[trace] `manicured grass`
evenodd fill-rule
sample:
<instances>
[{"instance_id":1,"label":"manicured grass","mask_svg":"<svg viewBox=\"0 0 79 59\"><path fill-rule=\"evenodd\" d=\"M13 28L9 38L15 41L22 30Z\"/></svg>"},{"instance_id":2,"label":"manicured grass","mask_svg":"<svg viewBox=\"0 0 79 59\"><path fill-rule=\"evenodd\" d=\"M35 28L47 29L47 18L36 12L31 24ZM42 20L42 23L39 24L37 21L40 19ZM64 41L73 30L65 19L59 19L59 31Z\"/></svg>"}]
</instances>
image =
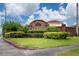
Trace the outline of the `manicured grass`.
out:
<instances>
[{"instance_id":1,"label":"manicured grass","mask_svg":"<svg viewBox=\"0 0 79 59\"><path fill-rule=\"evenodd\" d=\"M64 56L79 56L79 48L75 48L77 49L73 49L68 51L61 52L57 55Z\"/></svg>"},{"instance_id":2,"label":"manicured grass","mask_svg":"<svg viewBox=\"0 0 79 59\"><path fill-rule=\"evenodd\" d=\"M61 39L55 40L57 39L52 39L38 38L9 38L9 40L15 43L23 46L23 47L30 48L50 48L62 46L74 45L79 44L79 37L72 37L68 39Z\"/></svg>"}]
</instances>

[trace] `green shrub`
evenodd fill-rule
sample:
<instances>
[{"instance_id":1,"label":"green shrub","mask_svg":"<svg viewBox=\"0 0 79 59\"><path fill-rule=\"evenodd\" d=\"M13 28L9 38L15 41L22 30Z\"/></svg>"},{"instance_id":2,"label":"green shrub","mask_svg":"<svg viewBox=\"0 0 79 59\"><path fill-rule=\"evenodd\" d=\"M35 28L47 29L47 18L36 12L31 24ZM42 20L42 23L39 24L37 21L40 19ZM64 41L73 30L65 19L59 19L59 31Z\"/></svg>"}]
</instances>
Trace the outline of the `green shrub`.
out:
<instances>
[{"instance_id":1,"label":"green shrub","mask_svg":"<svg viewBox=\"0 0 79 59\"><path fill-rule=\"evenodd\" d=\"M19 31L15 31L17 32L9 32L5 33L4 37L7 38L12 38L23 37L23 35L26 33Z\"/></svg>"},{"instance_id":2,"label":"green shrub","mask_svg":"<svg viewBox=\"0 0 79 59\"><path fill-rule=\"evenodd\" d=\"M37 38L42 38L43 37L43 33L26 33L26 37Z\"/></svg>"},{"instance_id":3,"label":"green shrub","mask_svg":"<svg viewBox=\"0 0 79 59\"><path fill-rule=\"evenodd\" d=\"M43 33L47 31L43 30L30 30L26 33L27 35L27 37L39 38L42 38L43 37Z\"/></svg>"},{"instance_id":4,"label":"green shrub","mask_svg":"<svg viewBox=\"0 0 79 59\"><path fill-rule=\"evenodd\" d=\"M59 32L59 29L55 27L49 26L48 25L47 32Z\"/></svg>"},{"instance_id":5,"label":"green shrub","mask_svg":"<svg viewBox=\"0 0 79 59\"><path fill-rule=\"evenodd\" d=\"M29 30L27 26L24 26L22 29L23 32L26 33L27 33L28 29Z\"/></svg>"},{"instance_id":6,"label":"green shrub","mask_svg":"<svg viewBox=\"0 0 79 59\"><path fill-rule=\"evenodd\" d=\"M9 32L5 33L5 38L23 38L25 37L28 38L26 37L30 38L28 37L35 38L39 38L43 37L43 33L27 33L16 31L18 32Z\"/></svg>"},{"instance_id":7,"label":"green shrub","mask_svg":"<svg viewBox=\"0 0 79 59\"><path fill-rule=\"evenodd\" d=\"M44 30L31 30L27 31L27 33L43 33L47 31Z\"/></svg>"},{"instance_id":8,"label":"green shrub","mask_svg":"<svg viewBox=\"0 0 79 59\"><path fill-rule=\"evenodd\" d=\"M69 35L69 33L67 32L46 32L43 34L45 38L54 39L66 39Z\"/></svg>"},{"instance_id":9,"label":"green shrub","mask_svg":"<svg viewBox=\"0 0 79 59\"><path fill-rule=\"evenodd\" d=\"M17 31L21 30L22 26L21 24L13 21L6 21L3 25L3 30L4 32Z\"/></svg>"}]
</instances>

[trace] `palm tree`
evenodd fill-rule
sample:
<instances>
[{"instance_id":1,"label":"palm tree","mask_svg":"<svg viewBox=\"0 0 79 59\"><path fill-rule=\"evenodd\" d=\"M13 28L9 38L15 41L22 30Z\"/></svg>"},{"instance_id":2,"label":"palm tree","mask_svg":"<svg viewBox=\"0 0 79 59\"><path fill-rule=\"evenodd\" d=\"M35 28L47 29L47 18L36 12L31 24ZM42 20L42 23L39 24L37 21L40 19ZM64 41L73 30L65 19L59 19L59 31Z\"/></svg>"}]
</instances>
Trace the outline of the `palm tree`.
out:
<instances>
[{"instance_id":1,"label":"palm tree","mask_svg":"<svg viewBox=\"0 0 79 59\"><path fill-rule=\"evenodd\" d=\"M78 3L76 3L76 31L77 37L79 35L78 30Z\"/></svg>"}]
</instances>

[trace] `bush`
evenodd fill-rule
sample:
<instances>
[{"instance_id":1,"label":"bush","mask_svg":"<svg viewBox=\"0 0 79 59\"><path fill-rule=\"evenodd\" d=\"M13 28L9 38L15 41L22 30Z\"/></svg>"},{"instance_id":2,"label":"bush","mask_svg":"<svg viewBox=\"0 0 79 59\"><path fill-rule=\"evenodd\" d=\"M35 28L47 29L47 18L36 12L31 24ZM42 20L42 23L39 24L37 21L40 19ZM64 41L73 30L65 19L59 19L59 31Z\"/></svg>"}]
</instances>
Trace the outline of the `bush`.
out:
<instances>
[{"instance_id":1,"label":"bush","mask_svg":"<svg viewBox=\"0 0 79 59\"><path fill-rule=\"evenodd\" d=\"M39 38L42 38L43 37L43 33L47 31L43 30L30 30L26 33L27 35L27 37Z\"/></svg>"},{"instance_id":2,"label":"bush","mask_svg":"<svg viewBox=\"0 0 79 59\"><path fill-rule=\"evenodd\" d=\"M29 30L27 26L24 26L22 29L23 32L26 33L27 33L28 29Z\"/></svg>"},{"instance_id":3,"label":"bush","mask_svg":"<svg viewBox=\"0 0 79 59\"><path fill-rule=\"evenodd\" d=\"M27 33L43 33L47 31L44 30L31 30L27 31Z\"/></svg>"},{"instance_id":4,"label":"bush","mask_svg":"<svg viewBox=\"0 0 79 59\"><path fill-rule=\"evenodd\" d=\"M3 31L6 32L15 31L19 31L22 27L23 26L19 23L12 21L6 21L3 25Z\"/></svg>"},{"instance_id":5,"label":"bush","mask_svg":"<svg viewBox=\"0 0 79 59\"><path fill-rule=\"evenodd\" d=\"M43 33L28 33L27 32L26 37L37 38L42 38L43 37Z\"/></svg>"},{"instance_id":6,"label":"bush","mask_svg":"<svg viewBox=\"0 0 79 59\"><path fill-rule=\"evenodd\" d=\"M9 32L5 33L4 37L7 38L14 38L21 37L19 38L24 37L22 36L26 33L19 31L15 32Z\"/></svg>"},{"instance_id":7,"label":"bush","mask_svg":"<svg viewBox=\"0 0 79 59\"><path fill-rule=\"evenodd\" d=\"M55 27L48 26L47 31L50 32L59 32L59 29Z\"/></svg>"},{"instance_id":8,"label":"bush","mask_svg":"<svg viewBox=\"0 0 79 59\"><path fill-rule=\"evenodd\" d=\"M43 34L45 38L54 39L66 39L69 35L69 33L67 32L46 32Z\"/></svg>"},{"instance_id":9,"label":"bush","mask_svg":"<svg viewBox=\"0 0 79 59\"><path fill-rule=\"evenodd\" d=\"M18 32L9 32L5 33L5 36L3 37L8 38L22 38L27 37L30 38L28 37L35 38L39 38L43 37L43 33L27 33L16 31Z\"/></svg>"}]
</instances>

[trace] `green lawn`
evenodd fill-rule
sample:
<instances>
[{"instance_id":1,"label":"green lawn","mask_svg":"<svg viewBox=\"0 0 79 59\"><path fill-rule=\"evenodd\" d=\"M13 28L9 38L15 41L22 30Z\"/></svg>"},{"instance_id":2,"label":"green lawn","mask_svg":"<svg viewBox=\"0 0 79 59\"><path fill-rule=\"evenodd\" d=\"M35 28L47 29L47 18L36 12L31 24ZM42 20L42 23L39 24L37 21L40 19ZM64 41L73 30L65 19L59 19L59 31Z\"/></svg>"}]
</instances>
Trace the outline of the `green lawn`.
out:
<instances>
[{"instance_id":1,"label":"green lawn","mask_svg":"<svg viewBox=\"0 0 79 59\"><path fill-rule=\"evenodd\" d=\"M74 45L79 44L79 37L72 37L68 39L64 39L56 40L52 39L38 38L9 38L9 40L13 42L23 46L23 47L30 48L51 48L55 47L62 46Z\"/></svg>"},{"instance_id":2,"label":"green lawn","mask_svg":"<svg viewBox=\"0 0 79 59\"><path fill-rule=\"evenodd\" d=\"M57 55L64 56L79 56L79 48L77 48L67 51L61 52Z\"/></svg>"}]
</instances>

